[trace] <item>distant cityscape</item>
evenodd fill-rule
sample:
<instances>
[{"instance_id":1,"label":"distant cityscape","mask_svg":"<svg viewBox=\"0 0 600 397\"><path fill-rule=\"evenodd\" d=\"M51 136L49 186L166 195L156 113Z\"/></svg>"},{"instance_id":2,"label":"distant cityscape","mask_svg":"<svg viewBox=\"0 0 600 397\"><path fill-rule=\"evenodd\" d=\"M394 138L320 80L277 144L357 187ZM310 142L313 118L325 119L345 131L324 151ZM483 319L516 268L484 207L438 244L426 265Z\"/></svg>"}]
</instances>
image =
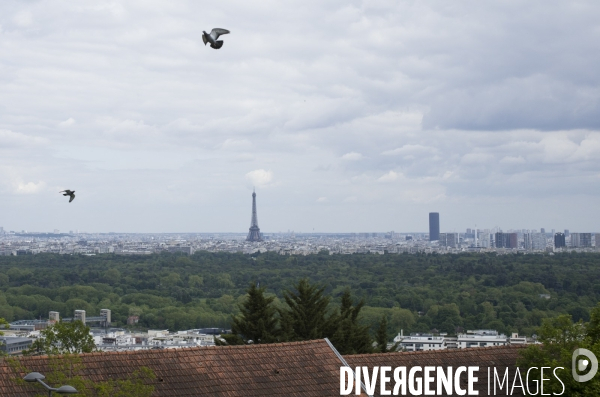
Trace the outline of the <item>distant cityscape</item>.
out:
<instances>
[{"instance_id":1,"label":"distant cityscape","mask_svg":"<svg viewBox=\"0 0 600 397\"><path fill-rule=\"evenodd\" d=\"M548 233L545 228L512 230L467 228L464 233L449 232L440 234L440 215L437 211L429 213L429 232L405 233L388 232L354 233L296 233L292 231L266 234L261 233L258 223L256 193L253 190L251 222L248 234L232 233L189 233L175 234L89 233L74 231L63 233L56 228L52 233L6 231L0 226L0 255L27 255L43 253L93 255L97 254L144 255L166 252L192 254L197 251L222 252L252 254L262 252L274 252L284 255L305 255L325 252L332 254L370 253L374 254L423 253L493 252L505 253L528 252L536 253L572 250L590 252L600 252L600 233L572 233L568 230L559 233L552 228Z\"/></svg>"},{"instance_id":2,"label":"distant cityscape","mask_svg":"<svg viewBox=\"0 0 600 397\"><path fill-rule=\"evenodd\" d=\"M137 255L147 255L164 252L192 254L199 251L253 254L260 252L274 252L284 255L305 255L325 252L335 254L369 253L373 254L428 253L492 252L503 253L551 253L565 251L590 252L600 252L600 233L571 233L567 230L561 232L540 230L503 230L495 229L468 229L463 233L439 233L437 240L432 240L431 234L422 232L410 233L387 232L365 233L296 233L292 231L279 233L261 233L261 242L246 241L247 233L192 233L170 234L89 233L77 232L61 233L57 230L51 233L0 231L0 255L27 255L44 253L93 255L98 254Z\"/></svg>"}]
</instances>

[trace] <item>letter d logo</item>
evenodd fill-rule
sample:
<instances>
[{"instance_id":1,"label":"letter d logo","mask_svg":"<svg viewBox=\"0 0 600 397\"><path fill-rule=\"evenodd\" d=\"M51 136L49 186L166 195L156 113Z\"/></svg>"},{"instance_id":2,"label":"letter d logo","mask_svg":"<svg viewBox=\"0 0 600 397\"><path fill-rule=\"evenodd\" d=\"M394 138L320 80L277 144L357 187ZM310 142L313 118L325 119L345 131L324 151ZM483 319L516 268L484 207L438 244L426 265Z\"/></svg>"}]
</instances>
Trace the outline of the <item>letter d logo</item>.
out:
<instances>
[{"instance_id":1,"label":"letter d logo","mask_svg":"<svg viewBox=\"0 0 600 397\"><path fill-rule=\"evenodd\" d=\"M598 361L595 355L589 350L583 348L579 348L574 351L572 357L572 374L575 381L580 382L586 382L592 379L596 374L598 370ZM591 367L589 371L586 375L579 375L577 371L583 371L588 367L591 363ZM578 360L578 356L584 356L588 359L582 359Z\"/></svg>"}]
</instances>

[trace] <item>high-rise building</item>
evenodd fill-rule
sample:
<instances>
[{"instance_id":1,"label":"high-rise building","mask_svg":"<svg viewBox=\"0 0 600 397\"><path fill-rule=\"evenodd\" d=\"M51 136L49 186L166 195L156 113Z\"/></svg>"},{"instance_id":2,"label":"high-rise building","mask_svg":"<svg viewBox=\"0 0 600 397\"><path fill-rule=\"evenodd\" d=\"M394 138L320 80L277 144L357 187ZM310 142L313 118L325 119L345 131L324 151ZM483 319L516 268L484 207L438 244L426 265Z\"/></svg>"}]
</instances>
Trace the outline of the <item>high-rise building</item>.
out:
<instances>
[{"instance_id":1,"label":"high-rise building","mask_svg":"<svg viewBox=\"0 0 600 397\"><path fill-rule=\"evenodd\" d=\"M518 248L518 234L516 233L507 233L508 235L506 242L506 248Z\"/></svg>"},{"instance_id":2,"label":"high-rise building","mask_svg":"<svg viewBox=\"0 0 600 397\"><path fill-rule=\"evenodd\" d=\"M439 233L439 246L449 247L453 248L457 248L459 244L459 234L457 233Z\"/></svg>"},{"instance_id":3,"label":"high-rise building","mask_svg":"<svg viewBox=\"0 0 600 397\"><path fill-rule=\"evenodd\" d=\"M580 233L573 233L571 234L570 243L570 247L576 248L580 246L580 241L579 237Z\"/></svg>"},{"instance_id":4,"label":"high-rise building","mask_svg":"<svg viewBox=\"0 0 600 397\"><path fill-rule=\"evenodd\" d=\"M251 224L248 235L245 241L254 242L258 242L263 241L258 224L257 218L256 201L256 194L253 190L252 197L252 213Z\"/></svg>"},{"instance_id":5,"label":"high-rise building","mask_svg":"<svg viewBox=\"0 0 600 397\"><path fill-rule=\"evenodd\" d=\"M446 233L439 233L439 246L447 246L447 242Z\"/></svg>"},{"instance_id":6,"label":"high-rise building","mask_svg":"<svg viewBox=\"0 0 600 397\"><path fill-rule=\"evenodd\" d=\"M592 247L592 238L591 233L580 233L580 241L581 247L587 248Z\"/></svg>"},{"instance_id":7,"label":"high-rise building","mask_svg":"<svg viewBox=\"0 0 600 397\"><path fill-rule=\"evenodd\" d=\"M571 242L570 246L574 248L587 248L592 246L591 241L592 243L591 234L592 233L571 233Z\"/></svg>"},{"instance_id":8,"label":"high-rise building","mask_svg":"<svg viewBox=\"0 0 600 397\"><path fill-rule=\"evenodd\" d=\"M518 248L518 237L517 233L510 233L496 232L494 240L496 248Z\"/></svg>"},{"instance_id":9,"label":"high-rise building","mask_svg":"<svg viewBox=\"0 0 600 397\"><path fill-rule=\"evenodd\" d=\"M440 238L440 228L439 213L435 212L431 212L433 213L429 213L429 240L432 241L438 241Z\"/></svg>"},{"instance_id":10,"label":"high-rise building","mask_svg":"<svg viewBox=\"0 0 600 397\"><path fill-rule=\"evenodd\" d=\"M477 238L478 246L484 248L489 248L491 239L490 240L490 235L489 231L481 231L477 232Z\"/></svg>"},{"instance_id":11,"label":"high-rise building","mask_svg":"<svg viewBox=\"0 0 600 397\"><path fill-rule=\"evenodd\" d=\"M523 235L524 239L524 249L532 251L542 251L546 249L546 238L545 234L537 233L527 233Z\"/></svg>"},{"instance_id":12,"label":"high-rise building","mask_svg":"<svg viewBox=\"0 0 600 397\"><path fill-rule=\"evenodd\" d=\"M567 237L571 234L570 233L568 229L565 229L564 232L565 237Z\"/></svg>"},{"instance_id":13,"label":"high-rise building","mask_svg":"<svg viewBox=\"0 0 600 397\"><path fill-rule=\"evenodd\" d=\"M562 233L558 232L560 233L555 233L554 238L554 244L555 248L561 248L566 247L565 234L566 233Z\"/></svg>"},{"instance_id":14,"label":"high-rise building","mask_svg":"<svg viewBox=\"0 0 600 397\"><path fill-rule=\"evenodd\" d=\"M532 237L530 233L525 233L523 236L524 245L524 249L527 250L532 250L533 248L533 246Z\"/></svg>"},{"instance_id":15,"label":"high-rise building","mask_svg":"<svg viewBox=\"0 0 600 397\"><path fill-rule=\"evenodd\" d=\"M446 233L446 245L449 247L453 248L457 248L459 244L459 237L458 233Z\"/></svg>"},{"instance_id":16,"label":"high-rise building","mask_svg":"<svg viewBox=\"0 0 600 397\"><path fill-rule=\"evenodd\" d=\"M542 234L545 234L545 228L541 228L540 231Z\"/></svg>"},{"instance_id":17,"label":"high-rise building","mask_svg":"<svg viewBox=\"0 0 600 397\"><path fill-rule=\"evenodd\" d=\"M505 233L501 232L496 232L494 236L494 246L497 248L504 248L505 246L505 236L504 238Z\"/></svg>"},{"instance_id":18,"label":"high-rise building","mask_svg":"<svg viewBox=\"0 0 600 397\"><path fill-rule=\"evenodd\" d=\"M595 236L595 245L596 249L600 249L600 233L596 233Z\"/></svg>"},{"instance_id":19,"label":"high-rise building","mask_svg":"<svg viewBox=\"0 0 600 397\"><path fill-rule=\"evenodd\" d=\"M546 235L541 233L535 233L537 234L533 234L532 238L533 246L533 250L545 250L547 245L547 242Z\"/></svg>"}]
</instances>

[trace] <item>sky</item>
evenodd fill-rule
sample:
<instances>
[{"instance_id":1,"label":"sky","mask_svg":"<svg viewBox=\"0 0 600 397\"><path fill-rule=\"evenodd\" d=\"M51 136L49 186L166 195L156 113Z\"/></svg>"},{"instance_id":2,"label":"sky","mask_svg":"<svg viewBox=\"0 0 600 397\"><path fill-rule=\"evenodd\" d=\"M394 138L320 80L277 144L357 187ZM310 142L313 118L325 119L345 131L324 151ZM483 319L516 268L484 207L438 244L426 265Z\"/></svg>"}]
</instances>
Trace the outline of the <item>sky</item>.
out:
<instances>
[{"instance_id":1,"label":"sky","mask_svg":"<svg viewBox=\"0 0 600 397\"><path fill-rule=\"evenodd\" d=\"M600 1L511 0L499 2L466 1L312 0L129 1L3 0L0 4L0 224L5 230L115 232L247 232L250 225L252 188L256 188L259 226L263 232L427 232L429 212L440 212L441 232L460 232L468 228L539 229L600 233ZM220 50L203 45L202 30L229 29ZM77 191L73 203L57 192L66 188Z\"/></svg>"}]
</instances>

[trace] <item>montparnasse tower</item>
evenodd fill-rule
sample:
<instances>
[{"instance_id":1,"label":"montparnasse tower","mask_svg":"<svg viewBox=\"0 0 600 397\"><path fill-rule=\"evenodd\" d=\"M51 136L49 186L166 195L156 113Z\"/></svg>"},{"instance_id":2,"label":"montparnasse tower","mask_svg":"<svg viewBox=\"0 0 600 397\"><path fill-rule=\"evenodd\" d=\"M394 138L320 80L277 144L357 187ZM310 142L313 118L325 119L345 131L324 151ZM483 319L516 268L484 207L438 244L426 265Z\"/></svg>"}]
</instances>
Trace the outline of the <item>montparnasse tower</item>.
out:
<instances>
[{"instance_id":1,"label":"montparnasse tower","mask_svg":"<svg viewBox=\"0 0 600 397\"><path fill-rule=\"evenodd\" d=\"M251 224L248 235L245 241L254 242L258 242L263 241L258 224L257 218L256 201L256 194L253 190L252 197L252 213Z\"/></svg>"}]
</instances>

